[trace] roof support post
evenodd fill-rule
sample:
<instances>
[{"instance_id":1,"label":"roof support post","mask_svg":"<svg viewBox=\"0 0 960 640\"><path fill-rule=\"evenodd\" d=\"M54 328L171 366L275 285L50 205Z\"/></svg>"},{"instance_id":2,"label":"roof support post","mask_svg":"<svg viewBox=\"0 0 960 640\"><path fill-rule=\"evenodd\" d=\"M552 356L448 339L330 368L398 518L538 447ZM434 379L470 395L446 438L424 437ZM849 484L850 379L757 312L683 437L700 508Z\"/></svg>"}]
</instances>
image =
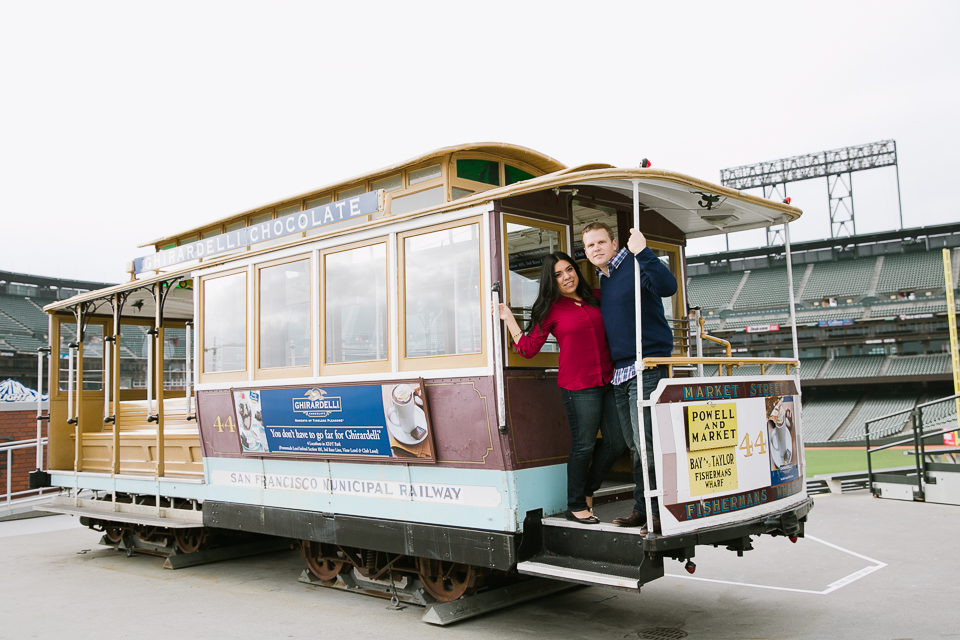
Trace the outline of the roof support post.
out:
<instances>
[{"instance_id":1,"label":"roof support post","mask_svg":"<svg viewBox=\"0 0 960 640\"><path fill-rule=\"evenodd\" d=\"M792 342L794 358L799 364L798 338L796 324L795 298L790 238L789 227L789 222L784 224L784 234L787 266L788 288L790 310L790 317L792 336ZM797 368L799 372L799 365Z\"/></svg>"},{"instance_id":2,"label":"roof support post","mask_svg":"<svg viewBox=\"0 0 960 640\"><path fill-rule=\"evenodd\" d=\"M164 465L164 381L163 376L164 354L163 303L164 296L163 281L154 284L155 312L154 360L153 364L155 368L154 378L155 384L155 393L157 400L157 411L156 415L157 427L157 437L156 441L157 451L157 478L163 477L165 472Z\"/></svg>"},{"instance_id":3,"label":"roof support post","mask_svg":"<svg viewBox=\"0 0 960 640\"><path fill-rule=\"evenodd\" d=\"M114 339L112 365L113 370L112 383L113 407L112 416L113 420L112 457L112 474L120 474L120 365L121 333L120 324L122 308L125 296L121 297L120 293L114 293L113 298L113 335Z\"/></svg>"},{"instance_id":4,"label":"roof support post","mask_svg":"<svg viewBox=\"0 0 960 640\"><path fill-rule=\"evenodd\" d=\"M643 479L645 484L644 503L649 523L647 537L655 537L653 524L652 495L656 492L650 488L650 477L645 434L643 386L643 375L645 370L642 349L641 296L641 276L639 264L632 254L628 256L633 266L634 276L636 359L635 365L637 380L637 428L634 434L636 449L640 458ZM639 179L633 179L633 228L640 230Z\"/></svg>"}]
</instances>

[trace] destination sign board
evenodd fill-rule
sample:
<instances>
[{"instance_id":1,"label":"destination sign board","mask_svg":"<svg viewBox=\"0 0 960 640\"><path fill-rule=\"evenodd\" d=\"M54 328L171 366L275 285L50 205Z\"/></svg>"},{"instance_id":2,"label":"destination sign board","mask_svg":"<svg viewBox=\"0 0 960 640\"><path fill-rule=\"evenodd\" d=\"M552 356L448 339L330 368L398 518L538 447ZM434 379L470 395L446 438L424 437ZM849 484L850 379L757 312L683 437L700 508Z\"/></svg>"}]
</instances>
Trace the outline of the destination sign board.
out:
<instances>
[{"instance_id":1,"label":"destination sign board","mask_svg":"<svg viewBox=\"0 0 960 640\"><path fill-rule=\"evenodd\" d=\"M235 250L251 245L315 229L378 212L381 208L383 190L379 190L344 199L212 237L170 248L134 260L134 273L138 274Z\"/></svg>"}]
</instances>

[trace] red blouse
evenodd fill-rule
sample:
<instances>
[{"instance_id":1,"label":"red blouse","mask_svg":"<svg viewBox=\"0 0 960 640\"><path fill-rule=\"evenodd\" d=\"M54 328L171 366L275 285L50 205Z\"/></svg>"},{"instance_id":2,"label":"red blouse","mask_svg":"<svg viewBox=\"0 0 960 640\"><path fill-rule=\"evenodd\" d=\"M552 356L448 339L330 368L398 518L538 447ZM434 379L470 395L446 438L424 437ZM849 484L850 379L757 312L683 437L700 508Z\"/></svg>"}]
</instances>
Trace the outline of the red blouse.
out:
<instances>
[{"instance_id":1,"label":"red blouse","mask_svg":"<svg viewBox=\"0 0 960 640\"><path fill-rule=\"evenodd\" d=\"M610 354L600 310L585 303L579 305L569 297L561 296L551 307L541 325L533 328L529 335L522 336L516 346L519 353L526 358L531 358L540 351L551 333L557 338L560 347L559 360L558 386L568 390L579 390L602 386L611 381L614 367Z\"/></svg>"}]
</instances>

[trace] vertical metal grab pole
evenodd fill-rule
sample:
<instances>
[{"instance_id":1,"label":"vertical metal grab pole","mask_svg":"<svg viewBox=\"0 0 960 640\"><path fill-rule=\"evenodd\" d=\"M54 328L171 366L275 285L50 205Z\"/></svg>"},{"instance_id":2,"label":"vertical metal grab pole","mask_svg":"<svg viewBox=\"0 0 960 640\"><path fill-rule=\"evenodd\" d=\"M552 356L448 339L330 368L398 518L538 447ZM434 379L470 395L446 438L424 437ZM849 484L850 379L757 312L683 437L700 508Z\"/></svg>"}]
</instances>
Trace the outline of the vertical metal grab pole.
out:
<instances>
[{"instance_id":1,"label":"vertical metal grab pole","mask_svg":"<svg viewBox=\"0 0 960 640\"><path fill-rule=\"evenodd\" d=\"M42 411L43 367L43 361L44 353L42 349L38 351L37 398L37 437L36 470L42 470L43 457L42 448Z\"/></svg>"},{"instance_id":2,"label":"vertical metal grab pole","mask_svg":"<svg viewBox=\"0 0 960 640\"><path fill-rule=\"evenodd\" d=\"M792 333L792 342L794 357L798 364L796 371L799 376L799 361L798 338L796 324L795 299L790 239L789 227L789 223L784 223L784 233L786 254L789 296L791 329Z\"/></svg>"},{"instance_id":3,"label":"vertical metal grab pole","mask_svg":"<svg viewBox=\"0 0 960 640\"><path fill-rule=\"evenodd\" d=\"M192 377L193 359L192 344L193 322L188 320L185 324L185 383L186 413L188 421L193 414L191 412L192 392Z\"/></svg>"},{"instance_id":4,"label":"vertical metal grab pole","mask_svg":"<svg viewBox=\"0 0 960 640\"><path fill-rule=\"evenodd\" d=\"M497 406L498 424L498 429L501 434L506 434L506 428L503 362L501 322L497 321L491 323L493 328L492 333L494 345L495 368L498 402ZM499 283L494 283L491 293L491 297L494 313L494 317L498 319L498 307L500 303L499 291L500 291Z\"/></svg>"},{"instance_id":5,"label":"vertical metal grab pole","mask_svg":"<svg viewBox=\"0 0 960 640\"><path fill-rule=\"evenodd\" d=\"M643 379L644 369L642 349L641 294L641 279L640 268L634 256L631 254L627 257L632 261L634 272L636 357L637 402L638 422L634 436L636 440L636 448L641 459L641 466L645 489L644 494L644 503L649 525L648 532L648 537L654 537L652 502L652 494L647 453L643 408L644 404L643 391ZM633 228L640 230L639 180L633 178Z\"/></svg>"},{"instance_id":6,"label":"vertical metal grab pole","mask_svg":"<svg viewBox=\"0 0 960 640\"><path fill-rule=\"evenodd\" d=\"M152 333L148 331L147 344L147 371L146 380L147 402L147 413L148 417L153 416L153 356L154 342Z\"/></svg>"},{"instance_id":7,"label":"vertical metal grab pole","mask_svg":"<svg viewBox=\"0 0 960 640\"><path fill-rule=\"evenodd\" d=\"M104 336L103 345L103 373L102 377L104 397L104 402L103 417L105 422L109 418L110 414L111 378L111 361L110 357L111 351L111 343L108 336Z\"/></svg>"},{"instance_id":8,"label":"vertical metal grab pole","mask_svg":"<svg viewBox=\"0 0 960 640\"><path fill-rule=\"evenodd\" d=\"M68 422L74 420L74 399L73 395L74 391L74 348L72 345L68 347L68 364L67 415Z\"/></svg>"}]
</instances>

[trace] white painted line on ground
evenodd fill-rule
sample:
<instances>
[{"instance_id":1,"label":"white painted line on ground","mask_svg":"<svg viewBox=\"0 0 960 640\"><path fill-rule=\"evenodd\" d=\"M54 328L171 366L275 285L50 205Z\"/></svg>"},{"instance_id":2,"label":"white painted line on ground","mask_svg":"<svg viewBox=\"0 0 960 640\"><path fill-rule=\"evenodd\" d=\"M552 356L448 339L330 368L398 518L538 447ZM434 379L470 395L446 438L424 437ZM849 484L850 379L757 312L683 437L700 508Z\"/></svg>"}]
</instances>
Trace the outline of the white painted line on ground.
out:
<instances>
[{"instance_id":1,"label":"white painted line on ground","mask_svg":"<svg viewBox=\"0 0 960 640\"><path fill-rule=\"evenodd\" d=\"M673 574L665 574L665 577L669 577L737 586L802 593L817 595L826 595L852 583L888 565L880 561L844 548L807 534L805 538L832 548L847 554L873 563L873 565L866 567L837 580L830 584L823 591L790 588L714 579L702 578L687 575Z\"/></svg>"}]
</instances>

